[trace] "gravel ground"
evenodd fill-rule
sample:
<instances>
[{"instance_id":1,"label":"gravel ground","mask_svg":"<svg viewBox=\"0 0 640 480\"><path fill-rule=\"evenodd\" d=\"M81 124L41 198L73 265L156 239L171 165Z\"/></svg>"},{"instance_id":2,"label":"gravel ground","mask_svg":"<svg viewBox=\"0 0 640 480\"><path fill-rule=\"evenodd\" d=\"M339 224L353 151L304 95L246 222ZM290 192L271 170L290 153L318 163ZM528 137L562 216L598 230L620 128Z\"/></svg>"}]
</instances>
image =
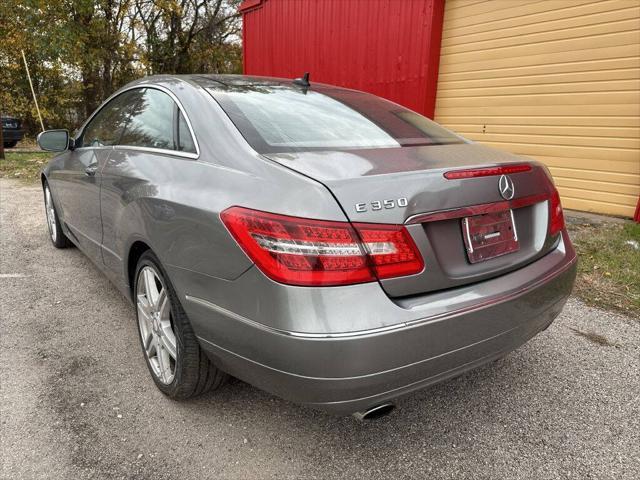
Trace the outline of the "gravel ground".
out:
<instances>
[{"instance_id":1,"label":"gravel ground","mask_svg":"<svg viewBox=\"0 0 640 480\"><path fill-rule=\"evenodd\" d=\"M640 479L640 324L632 319L588 307L573 299L553 325L525 346L492 365L402 399L393 414L373 423L358 423L351 418L337 418L283 401L239 381L192 401L177 403L163 397L150 380L138 343L133 309L107 280L77 249L55 250L47 238L40 189L0 179L1 434L2 478L319 478L435 478Z\"/></svg>"}]
</instances>

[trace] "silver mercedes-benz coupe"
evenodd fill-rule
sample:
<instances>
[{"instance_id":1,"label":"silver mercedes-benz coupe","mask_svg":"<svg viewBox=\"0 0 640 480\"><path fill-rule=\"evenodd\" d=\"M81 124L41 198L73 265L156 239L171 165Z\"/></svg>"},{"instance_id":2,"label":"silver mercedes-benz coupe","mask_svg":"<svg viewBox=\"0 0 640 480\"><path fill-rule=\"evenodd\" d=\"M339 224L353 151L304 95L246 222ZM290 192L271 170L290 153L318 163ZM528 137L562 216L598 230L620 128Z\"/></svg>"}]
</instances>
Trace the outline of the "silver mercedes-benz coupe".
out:
<instances>
[{"instance_id":1,"label":"silver mercedes-benz coupe","mask_svg":"<svg viewBox=\"0 0 640 480\"><path fill-rule=\"evenodd\" d=\"M129 84L110 97L71 138L66 130L43 131L38 140L42 149L59 152L41 172L50 239L58 249L76 244L135 305L143 353L156 386L171 398L184 399L221 386L229 374L289 400L339 414L353 413L368 419L391 411L394 399L504 356L549 326L562 309L575 281L576 255L566 231L559 196L547 169L538 162L472 143L411 110L366 93L306 81L240 76L153 76Z\"/></svg>"}]
</instances>

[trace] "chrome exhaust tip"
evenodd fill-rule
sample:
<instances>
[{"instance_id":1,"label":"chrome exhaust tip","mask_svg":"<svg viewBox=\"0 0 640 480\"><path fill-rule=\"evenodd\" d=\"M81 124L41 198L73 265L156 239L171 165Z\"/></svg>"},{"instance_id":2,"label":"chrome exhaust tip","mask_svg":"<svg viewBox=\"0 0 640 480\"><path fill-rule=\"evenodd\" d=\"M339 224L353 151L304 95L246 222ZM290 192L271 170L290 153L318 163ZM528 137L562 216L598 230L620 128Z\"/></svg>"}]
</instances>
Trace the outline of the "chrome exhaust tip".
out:
<instances>
[{"instance_id":1,"label":"chrome exhaust tip","mask_svg":"<svg viewBox=\"0 0 640 480\"><path fill-rule=\"evenodd\" d=\"M373 420L378 419L387 415L391 413L395 409L395 405L391 403L384 403L353 414L353 415L358 421Z\"/></svg>"}]
</instances>

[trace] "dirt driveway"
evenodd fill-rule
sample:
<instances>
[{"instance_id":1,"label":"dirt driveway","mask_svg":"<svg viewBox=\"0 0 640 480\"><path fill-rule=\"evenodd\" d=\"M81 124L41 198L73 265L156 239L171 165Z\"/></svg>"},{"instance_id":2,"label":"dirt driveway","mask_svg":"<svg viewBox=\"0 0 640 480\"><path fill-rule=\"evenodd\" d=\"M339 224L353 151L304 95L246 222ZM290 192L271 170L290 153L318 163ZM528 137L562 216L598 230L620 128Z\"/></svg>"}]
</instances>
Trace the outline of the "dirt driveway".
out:
<instances>
[{"instance_id":1,"label":"dirt driveway","mask_svg":"<svg viewBox=\"0 0 640 480\"><path fill-rule=\"evenodd\" d=\"M572 299L553 326L519 350L492 365L403 399L393 414L374 423L358 424L351 418L336 418L283 401L239 381L190 402L175 403L158 392L149 378L137 340L133 309L78 250L56 251L47 239L41 193L38 187L26 187L14 181L0 180L0 257L1 449L3 478L156 478L249 478L388 479L411 478L640 479L640 326L638 321L590 308Z\"/></svg>"}]
</instances>

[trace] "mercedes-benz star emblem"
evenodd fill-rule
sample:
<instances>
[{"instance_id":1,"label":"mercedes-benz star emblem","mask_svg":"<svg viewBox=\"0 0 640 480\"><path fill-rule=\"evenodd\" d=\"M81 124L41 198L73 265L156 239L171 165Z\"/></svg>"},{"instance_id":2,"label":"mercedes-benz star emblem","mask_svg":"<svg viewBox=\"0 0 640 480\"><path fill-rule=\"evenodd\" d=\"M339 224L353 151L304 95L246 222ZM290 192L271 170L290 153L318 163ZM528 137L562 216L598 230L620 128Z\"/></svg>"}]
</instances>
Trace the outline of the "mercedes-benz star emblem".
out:
<instances>
[{"instance_id":1,"label":"mercedes-benz star emblem","mask_svg":"<svg viewBox=\"0 0 640 480\"><path fill-rule=\"evenodd\" d=\"M513 182L509 177L505 175L501 175L499 182L499 191L502 197L507 200L511 200L514 196L515 190Z\"/></svg>"}]
</instances>

